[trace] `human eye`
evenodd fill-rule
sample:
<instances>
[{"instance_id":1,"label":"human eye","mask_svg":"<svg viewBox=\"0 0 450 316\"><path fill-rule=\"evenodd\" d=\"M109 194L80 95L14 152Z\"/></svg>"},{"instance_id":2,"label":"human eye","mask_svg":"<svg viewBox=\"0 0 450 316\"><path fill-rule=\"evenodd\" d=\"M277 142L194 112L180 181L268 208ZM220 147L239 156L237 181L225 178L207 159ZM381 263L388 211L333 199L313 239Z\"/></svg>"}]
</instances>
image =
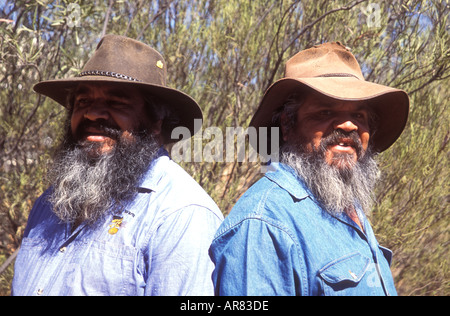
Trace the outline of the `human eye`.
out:
<instances>
[{"instance_id":1,"label":"human eye","mask_svg":"<svg viewBox=\"0 0 450 316\"><path fill-rule=\"evenodd\" d=\"M323 117L327 117L332 115L333 112L330 110L321 110L320 112L319 110L319 115Z\"/></svg>"},{"instance_id":2,"label":"human eye","mask_svg":"<svg viewBox=\"0 0 450 316\"><path fill-rule=\"evenodd\" d=\"M327 109L317 110L313 115L313 119L314 118L318 120L322 120L327 119L333 115L333 112L331 110Z\"/></svg>"},{"instance_id":3,"label":"human eye","mask_svg":"<svg viewBox=\"0 0 450 316\"><path fill-rule=\"evenodd\" d=\"M90 103L90 99L87 97L77 97L74 104L76 108L83 108L89 105Z\"/></svg>"},{"instance_id":4,"label":"human eye","mask_svg":"<svg viewBox=\"0 0 450 316\"><path fill-rule=\"evenodd\" d=\"M114 100L110 100L108 103L109 106L111 107L119 110L128 108L129 106L128 102L124 101L126 100L115 99Z\"/></svg>"},{"instance_id":5,"label":"human eye","mask_svg":"<svg viewBox=\"0 0 450 316\"><path fill-rule=\"evenodd\" d=\"M367 112L363 111L361 111L353 113L353 117L358 120L362 122L366 122L368 120L368 116Z\"/></svg>"}]
</instances>

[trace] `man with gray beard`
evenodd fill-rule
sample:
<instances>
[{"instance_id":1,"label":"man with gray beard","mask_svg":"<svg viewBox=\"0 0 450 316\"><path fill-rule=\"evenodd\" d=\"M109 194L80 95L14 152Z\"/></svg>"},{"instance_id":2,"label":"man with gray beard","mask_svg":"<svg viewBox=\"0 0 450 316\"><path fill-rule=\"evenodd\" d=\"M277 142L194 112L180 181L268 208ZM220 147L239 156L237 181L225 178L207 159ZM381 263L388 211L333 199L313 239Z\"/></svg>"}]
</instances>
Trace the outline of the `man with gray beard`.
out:
<instances>
[{"instance_id":1,"label":"man with gray beard","mask_svg":"<svg viewBox=\"0 0 450 316\"><path fill-rule=\"evenodd\" d=\"M271 161L268 172L241 197L215 235L209 254L216 265L213 277L216 295L397 295L390 269L392 252L378 244L367 217L372 207L374 186L379 173L374 156L390 147L400 135L406 123L409 109L409 99L404 91L365 81L356 59L347 48L337 41L314 46L298 53L287 62L284 77L272 85L266 92L261 103L250 124L256 128L280 127L280 162ZM267 148L272 148L269 134Z\"/></svg>"},{"instance_id":2,"label":"man with gray beard","mask_svg":"<svg viewBox=\"0 0 450 316\"><path fill-rule=\"evenodd\" d=\"M122 36L107 35L100 41L94 54L86 64L78 77L40 82L34 88L36 92L48 96L69 109L65 135L49 167L48 178L51 186L36 202L30 214L16 263L12 289L14 295L213 295L211 276L214 267L208 255L208 249L214 234L223 217L216 204L184 170L171 160L163 146L179 140L171 138L171 131L178 126L186 127L194 134L194 119L202 119L201 109L193 99L182 92L166 86L166 65L163 58L157 51L142 43Z\"/></svg>"},{"instance_id":3,"label":"man with gray beard","mask_svg":"<svg viewBox=\"0 0 450 316\"><path fill-rule=\"evenodd\" d=\"M87 120L83 121L83 125L78 128L83 130L90 126L96 126L100 130L107 132L110 137L116 139L117 143L112 151L99 155L91 156L90 152L96 152L99 144L85 141L78 142L73 137L71 131L67 130L63 143L60 148L56 151L54 160L48 171L48 179L52 186L52 193L48 198L53 207L53 212L64 222L74 223L73 230L81 222L94 223L109 209L118 201L131 201L137 193L135 187L140 181L153 159L157 156L160 145L153 134L146 134L144 126L142 133L136 133L134 141L130 142L120 137L122 133L118 127L112 128L100 123L101 119L95 122Z\"/></svg>"}]
</instances>

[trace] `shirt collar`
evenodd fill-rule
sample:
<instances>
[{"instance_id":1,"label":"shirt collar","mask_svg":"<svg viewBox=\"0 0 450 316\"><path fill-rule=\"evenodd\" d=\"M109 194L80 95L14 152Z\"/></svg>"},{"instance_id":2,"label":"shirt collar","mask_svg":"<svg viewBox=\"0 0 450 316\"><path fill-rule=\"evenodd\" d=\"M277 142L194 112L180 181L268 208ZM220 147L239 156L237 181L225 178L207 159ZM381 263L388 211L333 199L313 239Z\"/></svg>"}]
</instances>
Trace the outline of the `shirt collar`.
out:
<instances>
[{"instance_id":1,"label":"shirt collar","mask_svg":"<svg viewBox=\"0 0 450 316\"><path fill-rule=\"evenodd\" d=\"M302 200L311 195L309 191L306 187L303 181L295 172L292 168L284 164L272 162L269 166L268 170L265 174L265 177L278 184L282 188L288 192L294 197L298 200Z\"/></svg>"},{"instance_id":2,"label":"shirt collar","mask_svg":"<svg viewBox=\"0 0 450 316\"><path fill-rule=\"evenodd\" d=\"M156 191L158 186L159 181L160 181L164 174L165 166L170 159L169 155L167 151L164 147L160 147L155 157L151 163L148 170L145 175L143 180L141 184L138 188L145 192L149 190L152 191Z\"/></svg>"},{"instance_id":3,"label":"shirt collar","mask_svg":"<svg viewBox=\"0 0 450 316\"><path fill-rule=\"evenodd\" d=\"M308 197L316 201L315 197L311 193L304 182L296 173L294 169L282 163L272 163L268 166L268 170L265 174L265 176L285 190L292 196L298 200L302 200ZM355 228L359 230L359 227L352 221L348 215L343 212L339 214L329 214L332 216L343 222L355 227ZM360 206L356 204L356 211L365 231L371 225L367 225L367 219Z\"/></svg>"}]
</instances>

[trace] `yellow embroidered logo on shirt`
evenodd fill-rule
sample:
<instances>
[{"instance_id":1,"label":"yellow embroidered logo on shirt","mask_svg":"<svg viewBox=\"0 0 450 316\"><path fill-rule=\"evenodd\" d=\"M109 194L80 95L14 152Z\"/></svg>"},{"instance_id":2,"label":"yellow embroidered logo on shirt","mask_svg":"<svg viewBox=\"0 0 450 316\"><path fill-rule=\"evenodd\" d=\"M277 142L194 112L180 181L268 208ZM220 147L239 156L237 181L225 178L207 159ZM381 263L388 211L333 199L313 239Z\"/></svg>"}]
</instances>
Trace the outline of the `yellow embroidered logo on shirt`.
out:
<instances>
[{"instance_id":1,"label":"yellow embroidered logo on shirt","mask_svg":"<svg viewBox=\"0 0 450 316\"><path fill-rule=\"evenodd\" d=\"M108 233L112 235L113 235L117 233L123 221L123 218L119 218L115 216L114 215L112 222L113 223L109 225L110 230L109 228Z\"/></svg>"}]
</instances>

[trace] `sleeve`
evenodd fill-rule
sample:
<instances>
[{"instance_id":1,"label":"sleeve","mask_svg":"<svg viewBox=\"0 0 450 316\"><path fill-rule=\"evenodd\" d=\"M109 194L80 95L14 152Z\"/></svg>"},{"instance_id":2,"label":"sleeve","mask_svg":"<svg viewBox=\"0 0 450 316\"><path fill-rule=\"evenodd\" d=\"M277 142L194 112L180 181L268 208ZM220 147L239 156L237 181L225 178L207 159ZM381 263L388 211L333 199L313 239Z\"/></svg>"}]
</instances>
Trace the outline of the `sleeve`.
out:
<instances>
[{"instance_id":1,"label":"sleeve","mask_svg":"<svg viewBox=\"0 0 450 316\"><path fill-rule=\"evenodd\" d=\"M35 226L49 218L54 216L52 211L52 207L48 200L51 190L51 188L49 188L40 196L36 200L29 214L23 237L28 237L29 233Z\"/></svg>"},{"instance_id":2,"label":"sleeve","mask_svg":"<svg viewBox=\"0 0 450 316\"><path fill-rule=\"evenodd\" d=\"M211 247L211 257L216 266L213 275L216 295L233 296L267 296L282 295L286 296L300 294L301 284L301 277L297 247L288 233L280 227L260 219L252 219L244 220L214 240Z\"/></svg>"},{"instance_id":3,"label":"sleeve","mask_svg":"<svg viewBox=\"0 0 450 316\"><path fill-rule=\"evenodd\" d=\"M215 232L221 223L221 219L213 211L201 206L189 206L174 212L167 217L152 236L150 243L151 248L148 267L145 294L150 295L167 296L171 295L176 296L193 295L191 296L213 295L214 291L211 277L214 266L209 256L208 251Z\"/></svg>"}]
</instances>

